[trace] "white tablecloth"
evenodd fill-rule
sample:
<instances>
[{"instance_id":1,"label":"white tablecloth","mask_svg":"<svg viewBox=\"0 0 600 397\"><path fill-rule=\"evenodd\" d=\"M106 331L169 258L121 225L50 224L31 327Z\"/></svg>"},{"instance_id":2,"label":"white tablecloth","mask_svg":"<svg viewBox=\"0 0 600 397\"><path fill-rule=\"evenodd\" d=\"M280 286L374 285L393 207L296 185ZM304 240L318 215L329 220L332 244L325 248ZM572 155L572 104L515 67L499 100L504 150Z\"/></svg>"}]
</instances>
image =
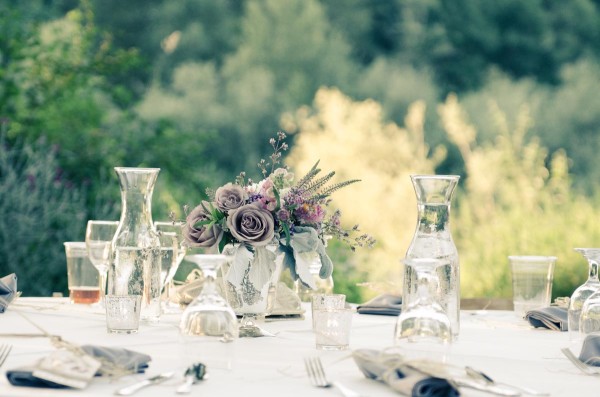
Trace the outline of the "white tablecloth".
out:
<instances>
[{"instance_id":1,"label":"white tablecloth","mask_svg":"<svg viewBox=\"0 0 600 397\"><path fill-rule=\"evenodd\" d=\"M397 396L387 386L365 378L349 357L349 352L326 352L316 350L311 326L310 309L303 320L266 321L264 328L276 334L276 337L244 338L229 344L208 343L202 353L194 353L180 338L177 328L180 315L176 314L165 314L158 325L141 325L139 333L130 335L107 334L102 310L85 305L73 305L60 298L20 298L10 306L6 313L0 315L0 334L39 332L20 313L26 316L51 334L56 334L73 343L123 347L149 354L153 358L145 374L131 375L115 380L97 378L86 390L67 390L35 389L11 386L4 375L6 370L31 363L54 349L47 338L0 337L0 342L13 344L12 352L1 369L0 396L88 396L112 395L115 389L152 375L172 370L181 375L192 359L208 363L209 378L193 388L192 395L213 396L336 396L340 393L331 389L319 389L312 386L304 372L303 357L318 354L323 360L329 379L340 381L365 396ZM569 346L568 333L534 329L511 312L503 311L461 312L461 330L459 338L451 347L450 363L460 365L467 365L483 371L496 380L549 392L554 396L599 396L600 378L582 375L561 353L559 348ZM365 348L382 349L392 345L396 317L354 314L350 343L352 349ZM145 389L138 395L147 396L162 396L175 395L175 387L182 379L178 376L160 385ZM467 396L489 395L463 388L462 395Z\"/></svg>"}]
</instances>

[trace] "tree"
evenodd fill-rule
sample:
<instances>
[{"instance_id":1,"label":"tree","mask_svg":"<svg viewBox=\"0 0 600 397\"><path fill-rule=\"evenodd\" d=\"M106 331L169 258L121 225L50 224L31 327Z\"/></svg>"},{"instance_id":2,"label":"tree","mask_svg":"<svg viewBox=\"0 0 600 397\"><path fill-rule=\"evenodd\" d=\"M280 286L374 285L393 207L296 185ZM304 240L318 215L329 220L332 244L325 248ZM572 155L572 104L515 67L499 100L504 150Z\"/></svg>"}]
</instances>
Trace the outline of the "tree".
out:
<instances>
[{"instance_id":1,"label":"tree","mask_svg":"<svg viewBox=\"0 0 600 397\"><path fill-rule=\"evenodd\" d=\"M568 2L549 2L538 0L524 2L517 0L501 1L440 0L416 1L401 1L402 52L413 62L431 66L444 93L476 89L480 87L490 66L494 66L516 78L531 76L543 83L558 84L561 67L589 53L600 56L598 41L600 34L600 26L597 22L600 15L599 7L590 0L580 0Z\"/></svg>"}]
</instances>

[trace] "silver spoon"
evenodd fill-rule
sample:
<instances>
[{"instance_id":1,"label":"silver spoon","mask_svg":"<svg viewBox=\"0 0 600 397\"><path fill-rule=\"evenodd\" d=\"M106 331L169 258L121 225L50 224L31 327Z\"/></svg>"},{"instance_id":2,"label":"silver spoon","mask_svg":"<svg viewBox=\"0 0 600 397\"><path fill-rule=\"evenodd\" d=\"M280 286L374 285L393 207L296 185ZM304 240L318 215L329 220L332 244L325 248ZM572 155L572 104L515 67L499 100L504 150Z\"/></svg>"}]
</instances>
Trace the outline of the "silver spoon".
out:
<instances>
[{"instance_id":1,"label":"silver spoon","mask_svg":"<svg viewBox=\"0 0 600 397\"><path fill-rule=\"evenodd\" d=\"M470 377L481 380L490 385L498 385L506 387L514 390L518 392L533 396L550 396L550 393L537 391L529 388L511 385L504 383L497 382L484 373L473 368L467 366L465 368L466 372Z\"/></svg>"},{"instance_id":2,"label":"silver spoon","mask_svg":"<svg viewBox=\"0 0 600 397\"><path fill-rule=\"evenodd\" d=\"M206 374L206 366L201 363L195 363L186 369L184 383L179 386L176 390L176 393L181 394L188 394L191 390L191 386L195 383L199 381L203 380Z\"/></svg>"}]
</instances>

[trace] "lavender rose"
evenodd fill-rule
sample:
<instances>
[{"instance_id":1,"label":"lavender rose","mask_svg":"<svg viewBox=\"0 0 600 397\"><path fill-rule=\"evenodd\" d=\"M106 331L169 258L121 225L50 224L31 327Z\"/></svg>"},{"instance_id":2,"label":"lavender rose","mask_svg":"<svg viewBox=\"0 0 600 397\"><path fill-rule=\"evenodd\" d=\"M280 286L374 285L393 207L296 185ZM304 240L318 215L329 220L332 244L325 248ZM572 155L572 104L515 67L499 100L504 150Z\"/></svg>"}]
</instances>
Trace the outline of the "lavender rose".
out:
<instances>
[{"instance_id":1,"label":"lavender rose","mask_svg":"<svg viewBox=\"0 0 600 397\"><path fill-rule=\"evenodd\" d=\"M227 220L227 224L232 235L241 242L246 242L256 247L269 245L274 236L274 220L272 214L268 211L254 204L248 204L230 212Z\"/></svg>"},{"instance_id":2,"label":"lavender rose","mask_svg":"<svg viewBox=\"0 0 600 397\"><path fill-rule=\"evenodd\" d=\"M231 183L227 183L227 184L217 189L215 195L215 199L217 207L221 210L225 212L241 207L244 204L247 197L246 193L242 187Z\"/></svg>"},{"instance_id":3,"label":"lavender rose","mask_svg":"<svg viewBox=\"0 0 600 397\"><path fill-rule=\"evenodd\" d=\"M204 221L208 221L211 219L204 207L208 208L210 204L206 202L203 202L204 206L199 205L191 211L188 215L182 232L184 237L189 243L190 247L210 247L219 244L223 236L223 229L218 225L197 225L197 223Z\"/></svg>"}]
</instances>

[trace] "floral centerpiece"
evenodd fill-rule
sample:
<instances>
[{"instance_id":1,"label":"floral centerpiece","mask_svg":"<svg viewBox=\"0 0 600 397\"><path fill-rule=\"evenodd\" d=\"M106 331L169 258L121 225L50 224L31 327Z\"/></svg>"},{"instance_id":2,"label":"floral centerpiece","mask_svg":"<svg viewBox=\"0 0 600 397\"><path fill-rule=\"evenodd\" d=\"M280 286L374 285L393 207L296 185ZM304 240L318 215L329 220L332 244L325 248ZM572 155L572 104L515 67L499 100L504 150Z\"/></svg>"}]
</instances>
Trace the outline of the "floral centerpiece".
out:
<instances>
[{"instance_id":1,"label":"floral centerpiece","mask_svg":"<svg viewBox=\"0 0 600 397\"><path fill-rule=\"evenodd\" d=\"M278 167L283 151L288 149L283 132L279 132L276 139L271 137L270 143L274 150L269 163L263 159L258 164L264 178L256 183L241 173L233 183L228 183L214 191L207 191L210 201L203 201L187 214L183 234L190 246L208 248L222 253L226 246L235 246L234 257L227 279L232 285L241 285L243 277L247 277L258 290L265 284L273 271L275 252L284 253L283 266L289 269L293 280L299 280L312 289L316 288L309 268L310 262L316 253L321 261L320 278L328 278L332 273L333 265L325 250L326 240L331 237L347 242L353 250L358 246L372 245L375 241L366 234L352 237L358 231L358 225L347 231L341 227L340 218L341 214L338 210L328 213L327 206L331 203L330 194L359 180L352 180L336 183L330 183L335 171L322 176L317 162L306 175L298 179L285 167Z\"/></svg>"}]
</instances>

